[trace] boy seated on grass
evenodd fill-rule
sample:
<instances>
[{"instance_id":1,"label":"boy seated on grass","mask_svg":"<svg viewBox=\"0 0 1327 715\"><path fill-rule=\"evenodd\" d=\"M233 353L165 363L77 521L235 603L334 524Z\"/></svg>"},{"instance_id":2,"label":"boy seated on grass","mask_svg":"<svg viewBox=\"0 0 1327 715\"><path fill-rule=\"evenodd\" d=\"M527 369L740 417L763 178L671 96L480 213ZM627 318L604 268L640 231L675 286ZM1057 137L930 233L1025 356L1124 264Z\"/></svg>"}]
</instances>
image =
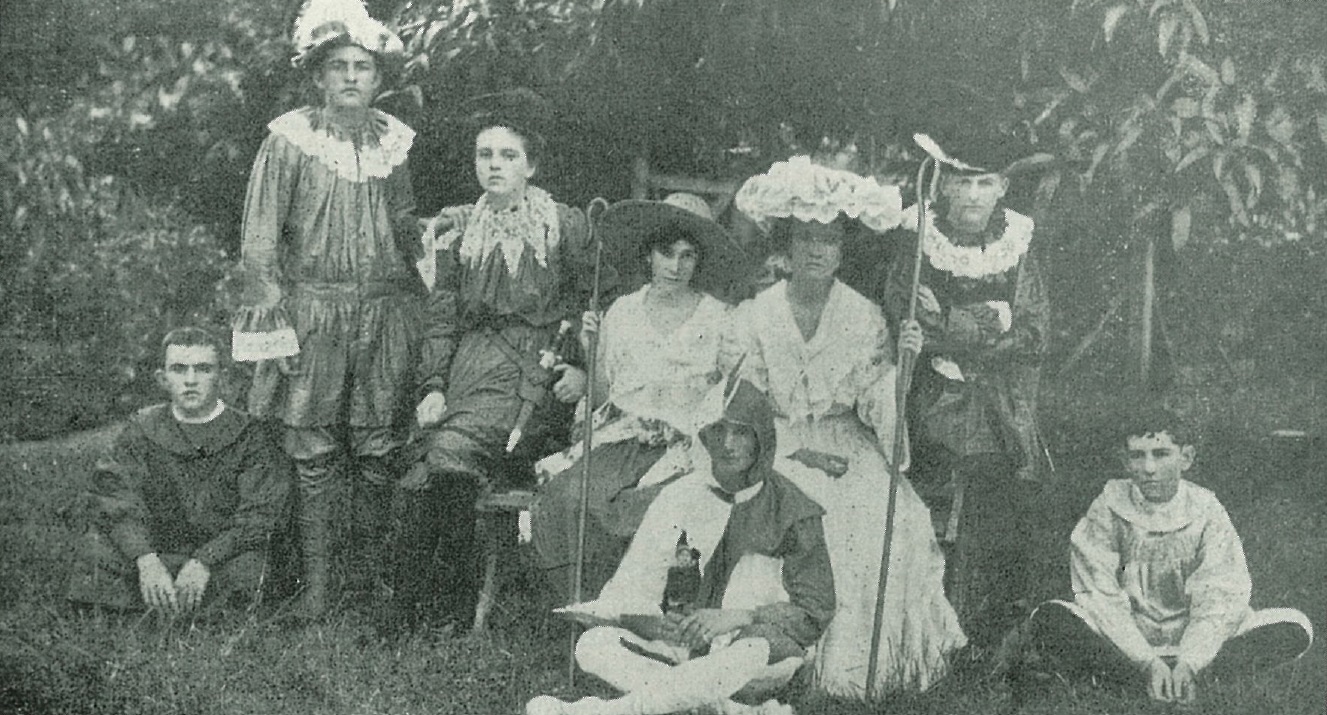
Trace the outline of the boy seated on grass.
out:
<instances>
[{"instance_id":1,"label":"boy seated on grass","mask_svg":"<svg viewBox=\"0 0 1327 715\"><path fill-rule=\"evenodd\" d=\"M1130 478L1110 480L1071 533L1072 602L1048 601L1031 615L1030 634L1042 664L1065 674L1090 674L1120 681L1144 677L1150 697L1157 701L1189 703L1197 696L1199 677L1230 677L1302 656L1312 642L1312 626L1303 613L1292 608L1250 609L1251 582L1241 541L1224 507L1211 491L1182 478L1194 461L1195 450L1173 414L1159 406L1128 417L1120 435L1123 465Z\"/></svg>"},{"instance_id":2,"label":"boy seated on grass","mask_svg":"<svg viewBox=\"0 0 1327 715\"><path fill-rule=\"evenodd\" d=\"M292 478L290 464L271 437L267 427L219 399L226 350L214 335L196 327L172 329L162 341L162 366L155 371L158 383L169 394L169 402L148 407L133 415L107 456L98 461L85 502L91 522L76 546L68 597L71 601L123 610L153 608L174 614L195 609L205 601L224 604L255 599L264 578L269 539L284 512Z\"/></svg>"}]
</instances>

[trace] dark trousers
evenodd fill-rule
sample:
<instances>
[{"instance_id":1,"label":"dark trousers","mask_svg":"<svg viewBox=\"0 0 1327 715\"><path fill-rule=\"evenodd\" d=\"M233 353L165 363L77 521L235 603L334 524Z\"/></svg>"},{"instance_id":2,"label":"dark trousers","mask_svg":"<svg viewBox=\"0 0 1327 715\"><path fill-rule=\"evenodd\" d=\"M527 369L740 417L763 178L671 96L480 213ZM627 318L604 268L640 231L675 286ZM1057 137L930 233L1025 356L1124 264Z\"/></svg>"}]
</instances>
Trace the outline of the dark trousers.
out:
<instances>
[{"instance_id":1,"label":"dark trousers","mask_svg":"<svg viewBox=\"0 0 1327 715\"><path fill-rule=\"evenodd\" d=\"M963 493L955 542L947 545L946 591L971 642L980 646L995 646L1008 630L1024 619L1030 610L1032 559L1040 526L1036 523L1043 513L1043 487L1036 483L1015 478L1015 465L1006 456L991 454L949 459L947 472L962 486Z\"/></svg>"},{"instance_id":2,"label":"dark trousers","mask_svg":"<svg viewBox=\"0 0 1327 715\"><path fill-rule=\"evenodd\" d=\"M1072 677L1093 677L1110 682L1123 683L1139 683L1146 675L1111 643L1096 633L1091 626L1060 601L1048 601L1037 608L1030 623L1031 643L1044 668ZM1215 660L1203 673L1207 679L1225 680L1259 671L1296 658L1307 649L1311 641L1309 633L1297 623L1268 619L1268 623L1244 627L1223 645ZM1273 611L1258 612L1267 615Z\"/></svg>"}]
</instances>

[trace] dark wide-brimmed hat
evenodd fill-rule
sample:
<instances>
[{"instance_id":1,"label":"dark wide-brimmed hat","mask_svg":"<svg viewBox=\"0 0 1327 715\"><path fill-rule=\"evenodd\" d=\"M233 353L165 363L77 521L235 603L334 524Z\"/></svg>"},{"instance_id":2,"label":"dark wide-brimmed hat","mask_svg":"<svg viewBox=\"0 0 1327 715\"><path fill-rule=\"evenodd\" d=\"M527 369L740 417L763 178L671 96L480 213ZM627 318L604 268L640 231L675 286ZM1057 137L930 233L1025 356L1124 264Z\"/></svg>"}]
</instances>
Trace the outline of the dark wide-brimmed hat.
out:
<instances>
[{"instance_id":1,"label":"dark wide-brimmed hat","mask_svg":"<svg viewBox=\"0 0 1327 715\"><path fill-rule=\"evenodd\" d=\"M529 140L535 140L541 144L545 141L556 113L552 104L540 94L528 88L520 87L473 96L464 100L461 105L466 124L475 132L494 126L506 126Z\"/></svg>"},{"instance_id":2,"label":"dark wide-brimmed hat","mask_svg":"<svg viewBox=\"0 0 1327 715\"><path fill-rule=\"evenodd\" d=\"M734 238L714 220L708 202L692 193L672 193L661 201L645 200L627 200L616 203L603 213L599 225L605 261L623 276L646 272L640 261L645 240L657 231L676 229L679 238L694 242L703 254L692 281L693 287L722 297L733 289L733 284L745 277L746 253Z\"/></svg>"},{"instance_id":3,"label":"dark wide-brimmed hat","mask_svg":"<svg viewBox=\"0 0 1327 715\"><path fill-rule=\"evenodd\" d=\"M914 133L914 140L926 153L952 171L973 174L997 173L1006 176L1017 175L1048 163L1054 159L1050 154L1034 152L1031 147L1012 132L995 130L941 128L928 133Z\"/></svg>"}]
</instances>

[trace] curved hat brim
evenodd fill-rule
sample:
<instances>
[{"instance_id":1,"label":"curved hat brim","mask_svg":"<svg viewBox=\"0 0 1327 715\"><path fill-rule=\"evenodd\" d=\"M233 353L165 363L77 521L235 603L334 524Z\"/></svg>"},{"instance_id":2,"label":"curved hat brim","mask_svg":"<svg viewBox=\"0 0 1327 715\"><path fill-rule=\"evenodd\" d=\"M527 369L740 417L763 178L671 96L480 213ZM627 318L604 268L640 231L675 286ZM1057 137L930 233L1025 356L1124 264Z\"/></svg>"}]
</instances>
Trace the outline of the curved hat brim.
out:
<instances>
[{"instance_id":1,"label":"curved hat brim","mask_svg":"<svg viewBox=\"0 0 1327 715\"><path fill-rule=\"evenodd\" d=\"M605 261L621 275L644 274L648 277L648 270L641 264L641 252L646 237L663 228L672 227L679 229L679 237L696 241L703 256L692 281L693 288L719 294L727 292L742 277L747 255L730 233L716 222L676 206L658 201L642 200L624 200L613 205L600 217L598 229Z\"/></svg>"}]
</instances>

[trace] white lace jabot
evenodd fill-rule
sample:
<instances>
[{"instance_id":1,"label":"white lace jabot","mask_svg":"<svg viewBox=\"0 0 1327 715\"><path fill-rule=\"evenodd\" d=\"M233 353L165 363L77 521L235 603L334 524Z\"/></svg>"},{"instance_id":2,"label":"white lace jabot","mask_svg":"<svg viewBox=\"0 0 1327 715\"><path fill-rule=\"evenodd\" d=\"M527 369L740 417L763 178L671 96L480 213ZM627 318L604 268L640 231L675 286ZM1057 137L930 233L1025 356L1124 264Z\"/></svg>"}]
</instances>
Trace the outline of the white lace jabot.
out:
<instances>
[{"instance_id":1,"label":"white lace jabot","mask_svg":"<svg viewBox=\"0 0 1327 715\"><path fill-rule=\"evenodd\" d=\"M521 257L527 247L534 252L534 258L541 267L546 267L549 254L560 242L560 223L556 203L546 190L533 186L528 186L522 202L511 210L495 211L490 208L487 194L481 196L474 206L471 217L464 230L459 251L460 259L470 265L478 265L495 249L502 250L508 273L515 273Z\"/></svg>"}]
</instances>

